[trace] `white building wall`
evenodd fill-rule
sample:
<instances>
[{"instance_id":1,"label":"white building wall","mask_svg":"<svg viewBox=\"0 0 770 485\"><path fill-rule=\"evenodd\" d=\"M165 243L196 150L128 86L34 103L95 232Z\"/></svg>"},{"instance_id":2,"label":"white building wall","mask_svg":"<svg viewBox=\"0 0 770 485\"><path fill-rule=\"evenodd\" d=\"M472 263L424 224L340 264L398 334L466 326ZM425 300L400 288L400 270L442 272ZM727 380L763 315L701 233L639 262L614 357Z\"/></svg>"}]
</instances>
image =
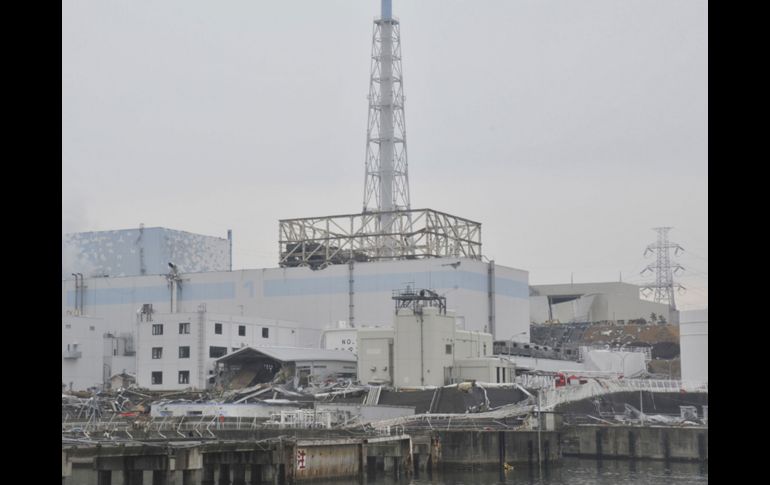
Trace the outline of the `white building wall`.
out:
<instances>
[{"instance_id":1,"label":"white building wall","mask_svg":"<svg viewBox=\"0 0 770 485\"><path fill-rule=\"evenodd\" d=\"M493 340L491 334L480 332L456 330L454 336L454 359L465 359L489 356L493 355Z\"/></svg>"},{"instance_id":2,"label":"white building wall","mask_svg":"<svg viewBox=\"0 0 770 485\"><path fill-rule=\"evenodd\" d=\"M104 329L104 319L92 317L80 317L64 316L62 320L62 382L67 389L78 390L86 390L92 387L100 387L104 384L103 377L104 371L103 367L104 345L103 339ZM79 355L77 358L67 358L65 357Z\"/></svg>"},{"instance_id":3,"label":"white building wall","mask_svg":"<svg viewBox=\"0 0 770 485\"><path fill-rule=\"evenodd\" d=\"M453 315L439 315L437 308L425 307L421 318L408 309L400 309L395 321L394 360L394 386L399 387L430 386L442 386L445 382L445 369L453 366L454 358L453 354L454 342L455 320Z\"/></svg>"},{"instance_id":4,"label":"white building wall","mask_svg":"<svg viewBox=\"0 0 770 485\"><path fill-rule=\"evenodd\" d=\"M322 333L320 348L332 350L345 350L357 355L357 328L336 328L334 329L325 329Z\"/></svg>"},{"instance_id":5,"label":"white building wall","mask_svg":"<svg viewBox=\"0 0 770 485\"><path fill-rule=\"evenodd\" d=\"M708 383L708 309L680 312L680 335L681 369L682 380L689 383Z\"/></svg>"},{"instance_id":6,"label":"white building wall","mask_svg":"<svg viewBox=\"0 0 770 485\"><path fill-rule=\"evenodd\" d=\"M494 383L509 383L514 382L515 374L515 365L510 361L506 359L480 358L468 359L456 360L454 368L454 375L458 381L462 381L475 380L479 382Z\"/></svg>"},{"instance_id":7,"label":"white building wall","mask_svg":"<svg viewBox=\"0 0 770 485\"><path fill-rule=\"evenodd\" d=\"M137 368L137 385L155 390L177 390L191 388L205 389L209 377L213 376L216 359L222 356L211 357L211 347L225 348L226 355L243 347L285 346L300 347L300 333L310 334L315 333L316 342L320 334L319 330L303 328L293 322L198 312L194 313L154 314L152 321L143 321L138 324ZM179 371L189 371L189 383L179 383ZM162 372L162 384L152 384L152 372ZM180 358L179 350L181 346L190 347L189 358ZM179 334L181 323L189 323L190 334ZM163 335L153 335L153 325L163 325ZM153 348L162 348L161 358L153 359ZM240 326L245 327L245 336L238 335ZM221 334L216 333L217 324L221 324ZM263 337L263 329L267 329L267 337Z\"/></svg>"},{"instance_id":8,"label":"white building wall","mask_svg":"<svg viewBox=\"0 0 770 485\"><path fill-rule=\"evenodd\" d=\"M333 265L316 272L307 268L278 268L202 273L183 273L178 298L178 312L196 312L199 305L205 304L208 312L295 321L318 330L349 320L349 269L347 265ZM448 308L464 320L466 330L483 331L489 324L488 264L471 259L453 258L355 264L353 275L354 325L391 325L394 308L391 291L412 284L418 288L431 288L446 296ZM86 315L97 316L128 331L135 331L137 310L145 303L152 304L156 312L170 312L171 293L164 275L152 275L116 278L87 278L84 311ZM495 304L496 338L505 338L520 332L529 333L529 293L528 272L495 264ZM62 314L73 311L75 299L75 280L69 279L62 282ZM318 337L301 333L301 345L318 346ZM456 268L447 265L447 261L462 263Z\"/></svg>"},{"instance_id":9,"label":"white building wall","mask_svg":"<svg viewBox=\"0 0 770 485\"><path fill-rule=\"evenodd\" d=\"M393 364L390 360L390 348L394 344L395 332L394 328L358 328L357 333L358 363L358 377L360 382L365 383L388 383L392 382Z\"/></svg>"},{"instance_id":10,"label":"white building wall","mask_svg":"<svg viewBox=\"0 0 770 485\"><path fill-rule=\"evenodd\" d=\"M495 264L495 325L495 330L493 334L493 339L509 339L513 335L519 335L520 341L530 341L530 316L528 272L521 270ZM477 325L465 327L469 330L489 331ZM480 271L486 264L477 262L481 267L476 266Z\"/></svg>"}]
</instances>

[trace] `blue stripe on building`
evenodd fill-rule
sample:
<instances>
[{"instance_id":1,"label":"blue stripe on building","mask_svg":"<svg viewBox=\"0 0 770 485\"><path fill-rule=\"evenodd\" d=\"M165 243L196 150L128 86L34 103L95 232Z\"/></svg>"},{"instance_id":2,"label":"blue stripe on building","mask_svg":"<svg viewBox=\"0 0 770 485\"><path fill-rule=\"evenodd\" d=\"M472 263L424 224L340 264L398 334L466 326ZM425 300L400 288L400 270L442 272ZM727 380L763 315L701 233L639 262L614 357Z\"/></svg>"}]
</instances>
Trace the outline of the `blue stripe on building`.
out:
<instances>
[{"instance_id":1,"label":"blue stripe on building","mask_svg":"<svg viewBox=\"0 0 770 485\"><path fill-rule=\"evenodd\" d=\"M452 271L454 272L420 273L399 273L379 275L358 275L354 277L354 292L359 293L391 291L395 289L405 288L407 284L412 285L417 288L430 288L438 290L460 289L487 293L487 275L464 271ZM318 295L348 293L349 283L347 275L337 277L323 277L296 279L264 280L263 285L263 296L268 297ZM496 293L510 297L527 299L529 295L529 288L527 283L506 278L495 277Z\"/></svg>"},{"instance_id":2,"label":"blue stripe on building","mask_svg":"<svg viewBox=\"0 0 770 485\"><path fill-rule=\"evenodd\" d=\"M168 286L151 286L149 287L107 288L99 289L86 289L85 294L85 305L107 305L157 303L170 302L170 291ZM179 296L179 301L213 300L230 299L235 298L235 283L230 282L222 283L191 283L183 284ZM68 291L66 297L68 306L75 306L75 291Z\"/></svg>"}]
</instances>

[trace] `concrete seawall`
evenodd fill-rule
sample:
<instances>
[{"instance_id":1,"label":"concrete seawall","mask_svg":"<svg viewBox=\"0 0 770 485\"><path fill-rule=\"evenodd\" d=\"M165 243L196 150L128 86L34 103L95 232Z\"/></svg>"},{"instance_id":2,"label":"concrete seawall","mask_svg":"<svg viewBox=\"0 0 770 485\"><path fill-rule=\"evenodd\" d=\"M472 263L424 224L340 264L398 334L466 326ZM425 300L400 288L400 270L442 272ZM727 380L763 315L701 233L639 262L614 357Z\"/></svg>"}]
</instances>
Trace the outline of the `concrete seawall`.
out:
<instances>
[{"instance_id":1,"label":"concrete seawall","mask_svg":"<svg viewBox=\"0 0 770 485\"><path fill-rule=\"evenodd\" d=\"M432 450L432 456L422 456L423 447L418 446L425 442L425 436L414 435L413 439L421 453L419 459L421 463L430 458L431 462L436 462L442 468L457 468L482 467L486 468L501 467L506 463L528 463L538 465L538 433L534 431L465 431L439 431L429 434ZM543 462L554 462L560 458L559 434L552 431L543 431L540 437L540 448Z\"/></svg>"},{"instance_id":2,"label":"concrete seawall","mask_svg":"<svg viewBox=\"0 0 770 485\"><path fill-rule=\"evenodd\" d=\"M557 463L564 456L606 459L681 461L708 463L708 427L569 425L549 431L482 429L413 430L409 435L343 437L344 432L337 430L286 430L218 431L216 438L200 441L185 439L114 443L104 441L97 444L62 444L62 484L124 485L146 483L163 483L169 485L206 484L290 483L344 477L365 479L380 470L392 476L408 478L414 473L476 469L503 470L513 465L536 468Z\"/></svg>"},{"instance_id":3,"label":"concrete seawall","mask_svg":"<svg viewBox=\"0 0 770 485\"><path fill-rule=\"evenodd\" d=\"M562 453L566 456L572 456L613 459L648 459L674 461L708 461L708 427L613 426L589 425L563 427L562 434Z\"/></svg>"}]
</instances>

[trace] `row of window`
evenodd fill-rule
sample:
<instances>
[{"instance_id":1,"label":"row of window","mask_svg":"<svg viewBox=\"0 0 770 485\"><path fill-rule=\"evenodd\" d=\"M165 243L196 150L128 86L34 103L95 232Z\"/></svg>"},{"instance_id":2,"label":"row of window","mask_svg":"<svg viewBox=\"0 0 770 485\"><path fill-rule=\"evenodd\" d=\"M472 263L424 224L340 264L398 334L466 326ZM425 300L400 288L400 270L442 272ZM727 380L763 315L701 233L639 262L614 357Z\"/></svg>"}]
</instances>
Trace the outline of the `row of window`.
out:
<instances>
[{"instance_id":1,"label":"row of window","mask_svg":"<svg viewBox=\"0 0 770 485\"><path fill-rule=\"evenodd\" d=\"M218 358L223 356L227 354L227 347L211 346L209 348L209 358ZM180 346L178 349L178 357L181 359L190 358L190 346ZM163 347L152 347L152 359L163 359ZM238 349L234 348L231 350L235 351Z\"/></svg>"},{"instance_id":2,"label":"row of window","mask_svg":"<svg viewBox=\"0 0 770 485\"><path fill-rule=\"evenodd\" d=\"M71 329L72 327L72 325L70 324L65 324L65 329ZM89 326L89 330L91 331L95 331L95 326Z\"/></svg>"},{"instance_id":3,"label":"row of window","mask_svg":"<svg viewBox=\"0 0 770 485\"><path fill-rule=\"evenodd\" d=\"M164 324L152 324L152 335L163 335ZM190 334L190 323L179 323L179 334ZM223 333L223 324L215 322L214 333L220 335ZM246 336L246 325L238 325L238 336ZM262 330L262 338L269 338L269 328L263 327Z\"/></svg>"},{"instance_id":4,"label":"row of window","mask_svg":"<svg viewBox=\"0 0 770 485\"><path fill-rule=\"evenodd\" d=\"M185 358L190 358L190 346L180 346L178 349L178 356L180 359ZM163 353L163 347L152 347L152 359L162 359Z\"/></svg>"},{"instance_id":5,"label":"row of window","mask_svg":"<svg viewBox=\"0 0 770 485\"><path fill-rule=\"evenodd\" d=\"M190 371L186 370L178 371L178 384L189 384ZM151 383L154 385L163 384L163 371L151 372Z\"/></svg>"},{"instance_id":6,"label":"row of window","mask_svg":"<svg viewBox=\"0 0 770 485\"><path fill-rule=\"evenodd\" d=\"M164 324L152 324L152 335L164 335ZM178 323L179 329L179 334L190 334L190 322L184 323Z\"/></svg>"}]
</instances>

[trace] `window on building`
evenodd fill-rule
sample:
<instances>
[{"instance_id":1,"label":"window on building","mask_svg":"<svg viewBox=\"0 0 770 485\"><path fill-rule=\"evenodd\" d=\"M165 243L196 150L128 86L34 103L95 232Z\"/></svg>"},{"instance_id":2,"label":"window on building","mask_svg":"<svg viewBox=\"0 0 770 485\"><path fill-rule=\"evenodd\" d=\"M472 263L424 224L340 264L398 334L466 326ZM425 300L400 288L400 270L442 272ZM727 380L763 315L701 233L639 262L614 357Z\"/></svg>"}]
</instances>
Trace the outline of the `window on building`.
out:
<instances>
[{"instance_id":1,"label":"window on building","mask_svg":"<svg viewBox=\"0 0 770 485\"><path fill-rule=\"evenodd\" d=\"M152 329L152 335L163 335L163 324L153 324Z\"/></svg>"},{"instance_id":2,"label":"window on building","mask_svg":"<svg viewBox=\"0 0 770 485\"><path fill-rule=\"evenodd\" d=\"M151 383L154 385L158 385L163 383L163 373L161 372L152 372L151 375Z\"/></svg>"},{"instance_id":3,"label":"window on building","mask_svg":"<svg viewBox=\"0 0 770 485\"><path fill-rule=\"evenodd\" d=\"M246 334L246 326L244 325L239 325L238 330L238 335L241 336L245 336Z\"/></svg>"},{"instance_id":4,"label":"window on building","mask_svg":"<svg viewBox=\"0 0 770 485\"><path fill-rule=\"evenodd\" d=\"M452 353L452 345L450 344L446 344L445 347L445 352L447 355L451 355Z\"/></svg>"},{"instance_id":5,"label":"window on building","mask_svg":"<svg viewBox=\"0 0 770 485\"><path fill-rule=\"evenodd\" d=\"M190 347L188 346L180 346L179 349L179 358L189 358L190 356Z\"/></svg>"},{"instance_id":6,"label":"window on building","mask_svg":"<svg viewBox=\"0 0 770 485\"><path fill-rule=\"evenodd\" d=\"M188 384L189 382L189 371L185 370L183 371L179 371L178 376L178 383L181 384Z\"/></svg>"},{"instance_id":7,"label":"window on building","mask_svg":"<svg viewBox=\"0 0 770 485\"><path fill-rule=\"evenodd\" d=\"M220 323L215 323L215 334L222 334L222 324Z\"/></svg>"},{"instance_id":8,"label":"window on building","mask_svg":"<svg viewBox=\"0 0 770 485\"><path fill-rule=\"evenodd\" d=\"M262 328L262 337L265 338L269 338L269 328Z\"/></svg>"},{"instance_id":9,"label":"window on building","mask_svg":"<svg viewBox=\"0 0 770 485\"><path fill-rule=\"evenodd\" d=\"M227 351L227 347L222 347L210 346L209 349L209 357L212 358L218 358L223 356L226 355Z\"/></svg>"},{"instance_id":10,"label":"window on building","mask_svg":"<svg viewBox=\"0 0 770 485\"><path fill-rule=\"evenodd\" d=\"M67 329L71 329L71 324L65 324L65 328Z\"/></svg>"},{"instance_id":11,"label":"window on building","mask_svg":"<svg viewBox=\"0 0 770 485\"><path fill-rule=\"evenodd\" d=\"M485 342L483 345L483 355L485 356L487 353L487 346Z\"/></svg>"},{"instance_id":12,"label":"window on building","mask_svg":"<svg viewBox=\"0 0 770 485\"><path fill-rule=\"evenodd\" d=\"M152 350L152 359L161 359L162 357L162 352L163 348L161 347L153 347Z\"/></svg>"},{"instance_id":13,"label":"window on building","mask_svg":"<svg viewBox=\"0 0 770 485\"><path fill-rule=\"evenodd\" d=\"M89 330L91 331L95 331L95 326L89 326Z\"/></svg>"},{"instance_id":14,"label":"window on building","mask_svg":"<svg viewBox=\"0 0 770 485\"><path fill-rule=\"evenodd\" d=\"M179 323L179 334L189 334L190 332L190 323Z\"/></svg>"}]
</instances>

